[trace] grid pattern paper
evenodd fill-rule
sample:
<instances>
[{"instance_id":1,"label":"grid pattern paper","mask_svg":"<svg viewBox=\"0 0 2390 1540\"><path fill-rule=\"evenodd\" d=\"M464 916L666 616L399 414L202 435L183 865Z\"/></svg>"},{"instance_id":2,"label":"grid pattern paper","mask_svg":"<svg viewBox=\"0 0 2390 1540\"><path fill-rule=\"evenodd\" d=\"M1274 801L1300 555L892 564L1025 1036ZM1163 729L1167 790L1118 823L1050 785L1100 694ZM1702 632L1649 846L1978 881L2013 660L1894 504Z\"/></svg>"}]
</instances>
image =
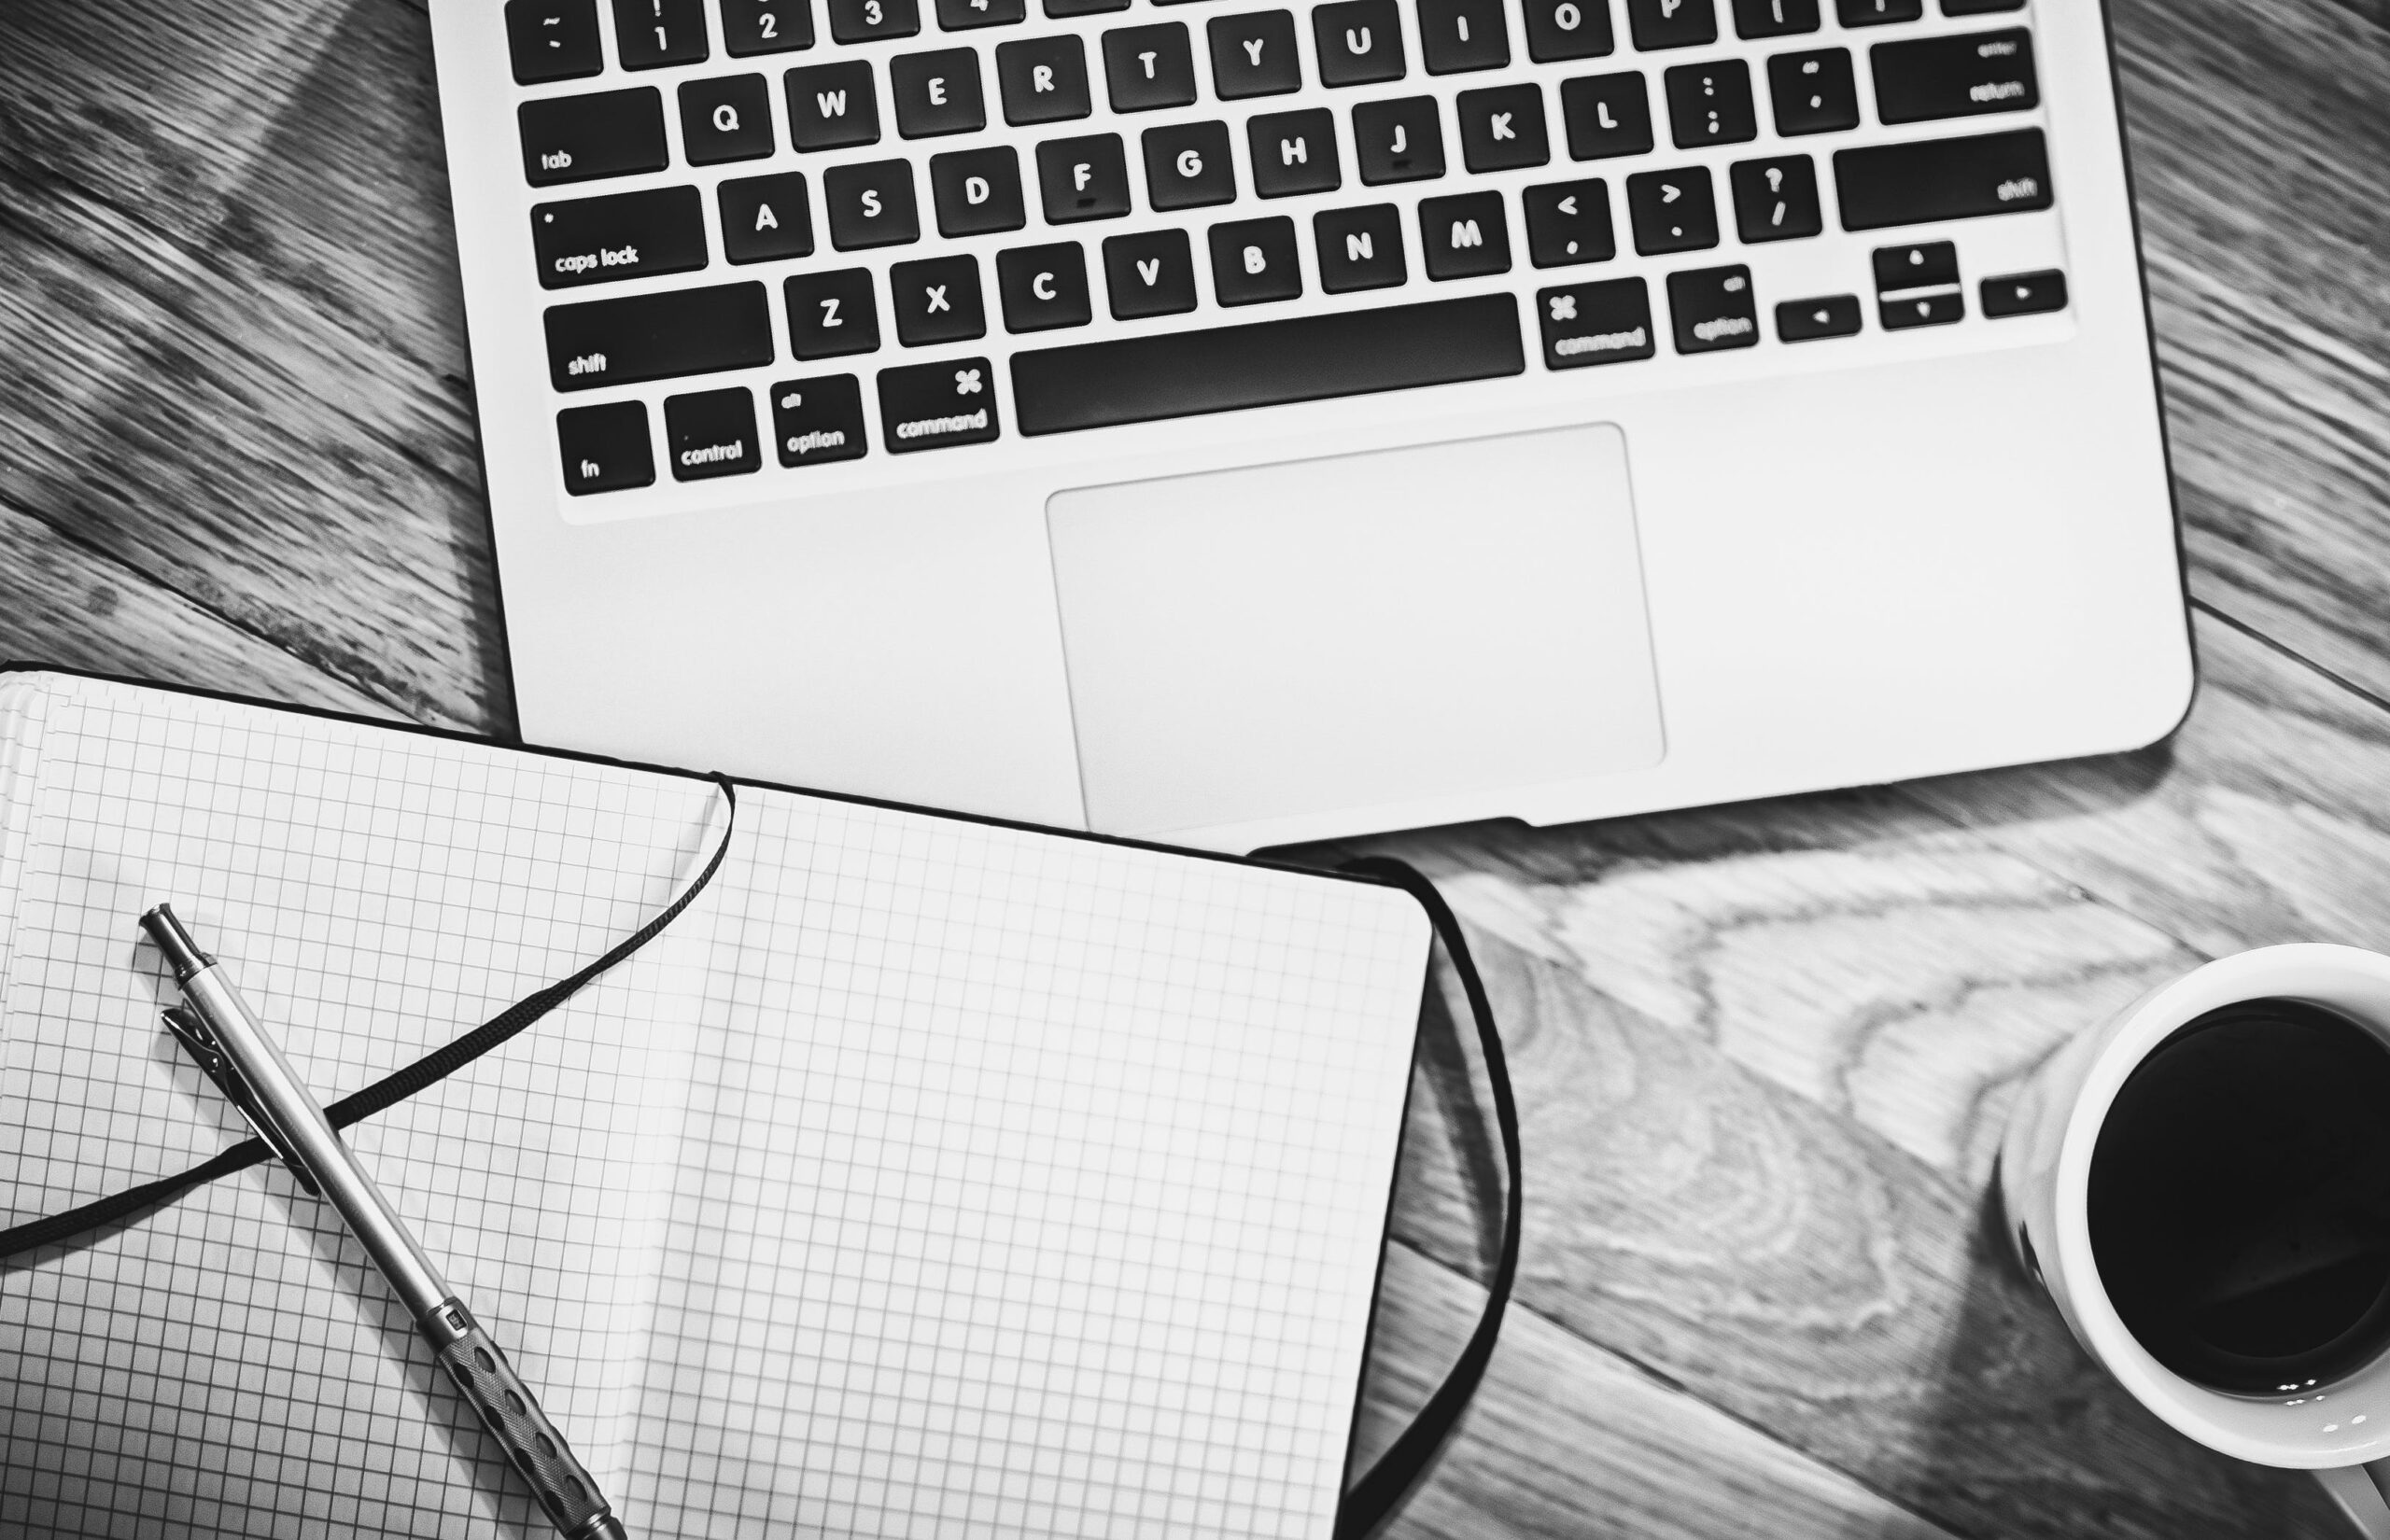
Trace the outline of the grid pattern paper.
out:
<instances>
[{"instance_id":1,"label":"grid pattern paper","mask_svg":"<svg viewBox=\"0 0 2390 1540\"><path fill-rule=\"evenodd\" d=\"M1427 946L1424 917L1387 889L786 793L741 791L739 833L715 886L649 947L502 1050L348 1134L407 1221L519 1365L637 1535L1329 1534L1354 1409ZM133 923L148 903L172 898L328 1102L452 1037L588 959L665 903L710 852L723 809L710 784L94 681L42 677L0 687L0 1186L17 1221L200 1160L247 1130L155 1022L175 991ZM538 1534L542 1523L334 1217L274 1167L227 1179L144 1221L0 1274L0 1533Z\"/></svg>"}]
</instances>

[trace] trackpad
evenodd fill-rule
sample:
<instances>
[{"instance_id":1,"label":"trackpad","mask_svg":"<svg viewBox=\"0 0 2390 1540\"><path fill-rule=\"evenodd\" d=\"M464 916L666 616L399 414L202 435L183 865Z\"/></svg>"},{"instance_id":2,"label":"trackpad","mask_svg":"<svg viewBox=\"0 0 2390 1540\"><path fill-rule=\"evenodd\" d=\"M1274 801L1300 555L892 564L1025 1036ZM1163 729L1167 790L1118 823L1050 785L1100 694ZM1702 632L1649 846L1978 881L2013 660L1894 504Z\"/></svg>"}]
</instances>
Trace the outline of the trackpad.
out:
<instances>
[{"instance_id":1,"label":"trackpad","mask_svg":"<svg viewBox=\"0 0 2390 1540\"><path fill-rule=\"evenodd\" d=\"M1656 763L1664 748L1623 435L1615 427L1594 426L1068 491L1047 503L1070 689L1088 817L1099 832L1156 835L1561 780Z\"/></svg>"}]
</instances>

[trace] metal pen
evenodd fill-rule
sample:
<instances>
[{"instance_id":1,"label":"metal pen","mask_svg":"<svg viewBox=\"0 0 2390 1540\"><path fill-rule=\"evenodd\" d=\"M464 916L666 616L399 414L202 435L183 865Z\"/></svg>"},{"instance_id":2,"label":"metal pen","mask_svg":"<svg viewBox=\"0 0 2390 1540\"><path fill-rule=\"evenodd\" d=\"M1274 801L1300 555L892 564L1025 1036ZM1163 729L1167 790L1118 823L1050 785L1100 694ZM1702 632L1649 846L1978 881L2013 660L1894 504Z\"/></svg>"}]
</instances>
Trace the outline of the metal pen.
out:
<instances>
[{"instance_id":1,"label":"metal pen","mask_svg":"<svg viewBox=\"0 0 2390 1540\"><path fill-rule=\"evenodd\" d=\"M300 1076L238 995L224 967L199 947L164 903L143 914L140 923L173 968L185 1002L162 1013L166 1026L288 1167L303 1188L331 1205L404 1305L453 1382L531 1486L549 1519L568 1540L626 1540L626 1531L593 1481L499 1350L451 1288L338 1133Z\"/></svg>"}]
</instances>

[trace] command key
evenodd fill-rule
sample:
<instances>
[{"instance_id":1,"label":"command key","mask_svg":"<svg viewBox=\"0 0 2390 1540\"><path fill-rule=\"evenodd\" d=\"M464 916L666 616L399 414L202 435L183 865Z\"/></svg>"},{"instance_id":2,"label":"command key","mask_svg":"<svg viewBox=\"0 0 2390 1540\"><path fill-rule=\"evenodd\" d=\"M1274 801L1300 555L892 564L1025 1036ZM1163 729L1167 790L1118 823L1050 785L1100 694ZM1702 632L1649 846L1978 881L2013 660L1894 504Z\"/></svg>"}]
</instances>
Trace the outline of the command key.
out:
<instances>
[{"instance_id":1,"label":"command key","mask_svg":"<svg viewBox=\"0 0 2390 1540\"><path fill-rule=\"evenodd\" d=\"M899 453L993 441L999 437L998 414L994 398L994 372L985 357L969 357L937 363L886 369L878 375L883 441L889 452Z\"/></svg>"}]
</instances>

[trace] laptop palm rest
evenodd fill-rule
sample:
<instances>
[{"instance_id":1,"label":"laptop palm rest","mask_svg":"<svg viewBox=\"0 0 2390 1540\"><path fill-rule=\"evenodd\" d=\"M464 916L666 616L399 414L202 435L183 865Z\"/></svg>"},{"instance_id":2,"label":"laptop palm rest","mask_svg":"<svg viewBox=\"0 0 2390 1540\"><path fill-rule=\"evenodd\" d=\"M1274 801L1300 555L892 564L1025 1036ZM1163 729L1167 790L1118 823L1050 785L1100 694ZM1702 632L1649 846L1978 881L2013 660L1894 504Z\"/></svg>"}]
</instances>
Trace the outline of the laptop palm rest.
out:
<instances>
[{"instance_id":1,"label":"laptop palm rest","mask_svg":"<svg viewBox=\"0 0 2390 1540\"><path fill-rule=\"evenodd\" d=\"M1650 766L1663 756L1663 737L1623 434L1613 426L1591 426L1065 491L1047 505L1073 715L1089 822L1098 831L1155 836L1326 811L1355 811Z\"/></svg>"}]
</instances>

